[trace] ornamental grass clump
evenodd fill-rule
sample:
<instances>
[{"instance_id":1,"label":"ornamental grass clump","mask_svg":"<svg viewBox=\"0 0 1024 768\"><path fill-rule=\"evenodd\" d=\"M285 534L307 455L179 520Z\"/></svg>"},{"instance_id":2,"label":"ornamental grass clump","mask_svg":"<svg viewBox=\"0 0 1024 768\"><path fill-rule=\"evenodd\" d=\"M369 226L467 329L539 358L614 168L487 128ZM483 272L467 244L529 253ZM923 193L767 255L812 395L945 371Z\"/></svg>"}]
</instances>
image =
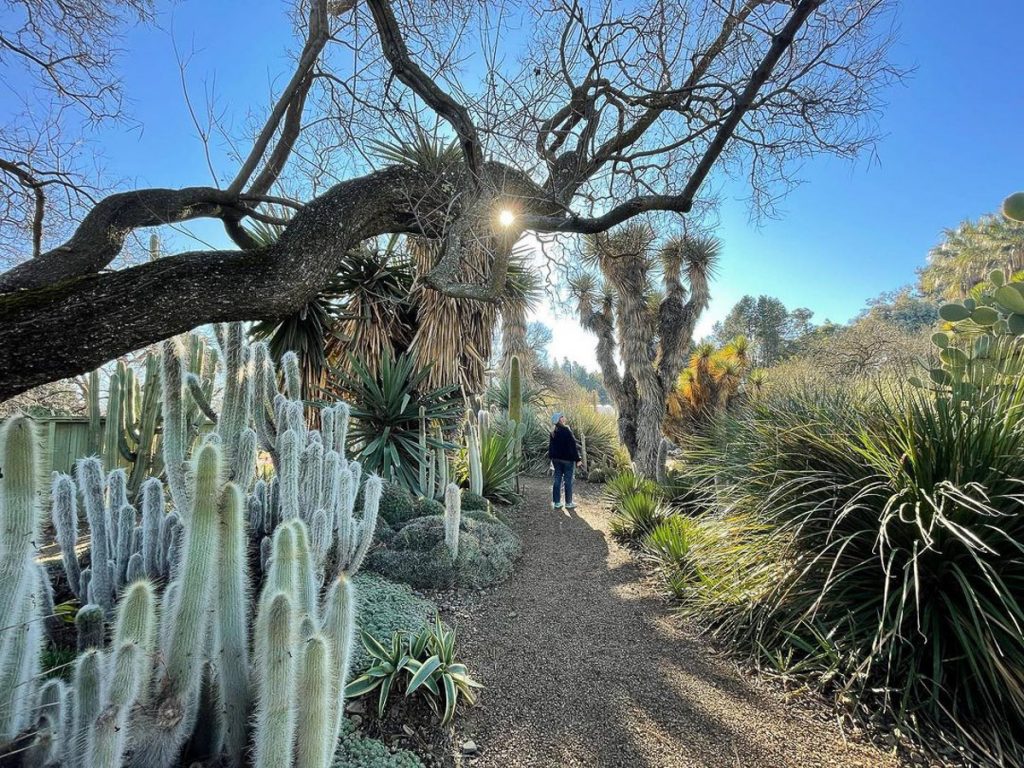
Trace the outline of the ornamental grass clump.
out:
<instances>
[{"instance_id":1,"label":"ornamental grass clump","mask_svg":"<svg viewBox=\"0 0 1024 768\"><path fill-rule=\"evenodd\" d=\"M710 621L717 635L742 646L765 665L778 666L781 660L841 689L867 716L881 708L908 731L954 742L982 764L1018 764L1024 755L1019 735L1024 729L1024 383L1020 379L977 390L969 399L912 387L854 395L842 391L789 393L769 398L719 422L716 432L692 458L694 470L719 479L718 506L766 525L765 531L750 530L745 548L764 563L774 559L777 576L761 591L735 603L696 601L688 607ZM715 565L697 557L702 573L712 572Z\"/></svg>"}]
</instances>

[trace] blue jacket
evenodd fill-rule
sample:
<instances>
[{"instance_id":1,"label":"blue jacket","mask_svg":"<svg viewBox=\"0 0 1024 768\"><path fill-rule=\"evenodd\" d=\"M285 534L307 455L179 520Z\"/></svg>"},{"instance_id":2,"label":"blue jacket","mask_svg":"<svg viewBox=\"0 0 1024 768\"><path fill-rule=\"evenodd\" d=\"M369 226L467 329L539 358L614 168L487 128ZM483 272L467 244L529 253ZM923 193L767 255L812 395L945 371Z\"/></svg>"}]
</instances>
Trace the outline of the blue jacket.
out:
<instances>
[{"instance_id":1,"label":"blue jacket","mask_svg":"<svg viewBox=\"0 0 1024 768\"><path fill-rule=\"evenodd\" d=\"M576 462L580 460L580 456L574 435L569 428L558 423L553 430L549 439L549 459Z\"/></svg>"}]
</instances>

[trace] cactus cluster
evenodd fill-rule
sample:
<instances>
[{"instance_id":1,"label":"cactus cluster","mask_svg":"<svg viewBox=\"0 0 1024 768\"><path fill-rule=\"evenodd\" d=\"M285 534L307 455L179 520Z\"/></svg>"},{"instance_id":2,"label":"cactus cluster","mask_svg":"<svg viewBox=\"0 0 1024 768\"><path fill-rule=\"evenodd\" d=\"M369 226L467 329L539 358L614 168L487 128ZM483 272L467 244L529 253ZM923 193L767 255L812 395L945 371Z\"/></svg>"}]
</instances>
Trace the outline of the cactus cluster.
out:
<instances>
[{"instance_id":1,"label":"cactus cluster","mask_svg":"<svg viewBox=\"0 0 1024 768\"><path fill-rule=\"evenodd\" d=\"M349 409L342 403L321 411L321 430L309 429L298 391L297 359L287 355L282 363L286 391L278 392L276 368L265 345L246 343L240 323L216 329L225 386L220 410L214 410L209 390L185 359L198 345L177 340L165 343L158 366L167 488L156 477L141 481L136 506L130 503L128 472L94 457L79 460L74 478L56 474L51 485L52 515L69 587L83 605L76 617L79 652L70 681L39 681L42 618L53 613L49 581L34 564L40 516L32 424L25 418L11 418L0 439L0 627L25 630L0 632L0 741L18 741L26 765L113 768L124 765L157 768L198 760L220 760L228 765L328 767L342 732L344 692L353 644L356 597L352 579L368 553L377 521L382 482L345 457ZM269 453L275 469L271 479L257 479L257 447ZM89 531L88 564L80 560L79 502ZM214 421L217 428L196 442L194 413ZM250 595L256 595L255 621L249 626Z\"/></svg>"},{"instance_id":2,"label":"cactus cluster","mask_svg":"<svg viewBox=\"0 0 1024 768\"><path fill-rule=\"evenodd\" d=\"M1008 282L1002 270L993 270L988 280L975 287L968 298L941 306L938 313L946 328L933 334L932 341L938 350L939 366L930 369L929 375L933 383L942 387L951 387L966 395L969 389L1000 384L1005 378L1019 376L1024 369L1021 340L1024 336L1024 282ZM916 386L924 386L915 376L910 382Z\"/></svg>"},{"instance_id":3,"label":"cactus cluster","mask_svg":"<svg viewBox=\"0 0 1024 768\"><path fill-rule=\"evenodd\" d=\"M86 400L90 426L90 450L101 457L105 472L123 466L129 467L128 492L130 500L135 498L145 478L159 476L163 470L161 445L162 420L160 355L149 353L144 363L145 375L141 383L134 369L119 361L108 382L105 415L101 411L99 370L93 371L87 379ZM213 390L213 374L217 364L217 355L199 335L188 336L187 365L190 374L196 378L198 388L208 399ZM193 402L186 415L189 436L194 439L205 416Z\"/></svg>"},{"instance_id":4,"label":"cactus cluster","mask_svg":"<svg viewBox=\"0 0 1024 768\"><path fill-rule=\"evenodd\" d=\"M431 444L425 408L420 407L419 414L420 423L418 441L418 480L420 497L433 500L442 498L449 481L449 459L445 449L443 435L436 433Z\"/></svg>"}]
</instances>

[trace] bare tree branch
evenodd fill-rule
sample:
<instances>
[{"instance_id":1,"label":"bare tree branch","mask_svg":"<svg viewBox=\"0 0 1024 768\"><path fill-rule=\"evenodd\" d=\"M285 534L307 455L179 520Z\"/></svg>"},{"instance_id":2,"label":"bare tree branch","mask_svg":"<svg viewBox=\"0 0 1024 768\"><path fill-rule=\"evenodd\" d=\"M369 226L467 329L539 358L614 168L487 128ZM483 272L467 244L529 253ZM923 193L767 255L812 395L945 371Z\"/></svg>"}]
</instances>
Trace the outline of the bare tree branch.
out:
<instances>
[{"instance_id":1,"label":"bare tree branch","mask_svg":"<svg viewBox=\"0 0 1024 768\"><path fill-rule=\"evenodd\" d=\"M383 54L390 63L394 76L418 95L433 109L450 123L458 136L472 181L475 185L479 180L483 164L483 153L476 129L467 109L456 101L429 77L410 56L399 25L387 0L366 0L375 20Z\"/></svg>"}]
</instances>

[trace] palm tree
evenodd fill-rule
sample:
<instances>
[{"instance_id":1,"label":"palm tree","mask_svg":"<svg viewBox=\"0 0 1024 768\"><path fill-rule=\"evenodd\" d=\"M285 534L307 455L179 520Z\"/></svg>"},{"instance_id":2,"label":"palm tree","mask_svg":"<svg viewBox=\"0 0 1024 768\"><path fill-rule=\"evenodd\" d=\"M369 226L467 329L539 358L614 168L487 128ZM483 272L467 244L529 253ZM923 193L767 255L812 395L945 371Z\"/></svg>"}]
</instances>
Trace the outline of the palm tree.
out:
<instances>
[{"instance_id":1,"label":"palm tree","mask_svg":"<svg viewBox=\"0 0 1024 768\"><path fill-rule=\"evenodd\" d=\"M942 242L929 252L928 265L918 272L922 292L950 300L968 295L973 287L986 279L992 270L999 269L1012 276L1024 270L1024 223L1012 221L1000 215L986 215L975 221L965 221L958 228L945 230Z\"/></svg>"},{"instance_id":2,"label":"palm tree","mask_svg":"<svg viewBox=\"0 0 1024 768\"><path fill-rule=\"evenodd\" d=\"M416 328L407 346L418 366L430 369L425 386L440 387L458 384L468 393L483 393L493 342L493 330L501 317L507 355L525 345L525 318L539 296L539 283L527 263L528 253L513 251L503 294L494 303L447 296L434 289L423 278L438 262L446 247L460 248L460 276L467 282L481 282L489 275L493 258L493 239L488 231L478 232L472 228L463 235L442 240L408 235L406 242L415 279L409 300L416 309ZM420 168L438 176L464 161L457 144L417 128L409 138L376 143L375 150L381 159Z\"/></svg>"}]
</instances>

